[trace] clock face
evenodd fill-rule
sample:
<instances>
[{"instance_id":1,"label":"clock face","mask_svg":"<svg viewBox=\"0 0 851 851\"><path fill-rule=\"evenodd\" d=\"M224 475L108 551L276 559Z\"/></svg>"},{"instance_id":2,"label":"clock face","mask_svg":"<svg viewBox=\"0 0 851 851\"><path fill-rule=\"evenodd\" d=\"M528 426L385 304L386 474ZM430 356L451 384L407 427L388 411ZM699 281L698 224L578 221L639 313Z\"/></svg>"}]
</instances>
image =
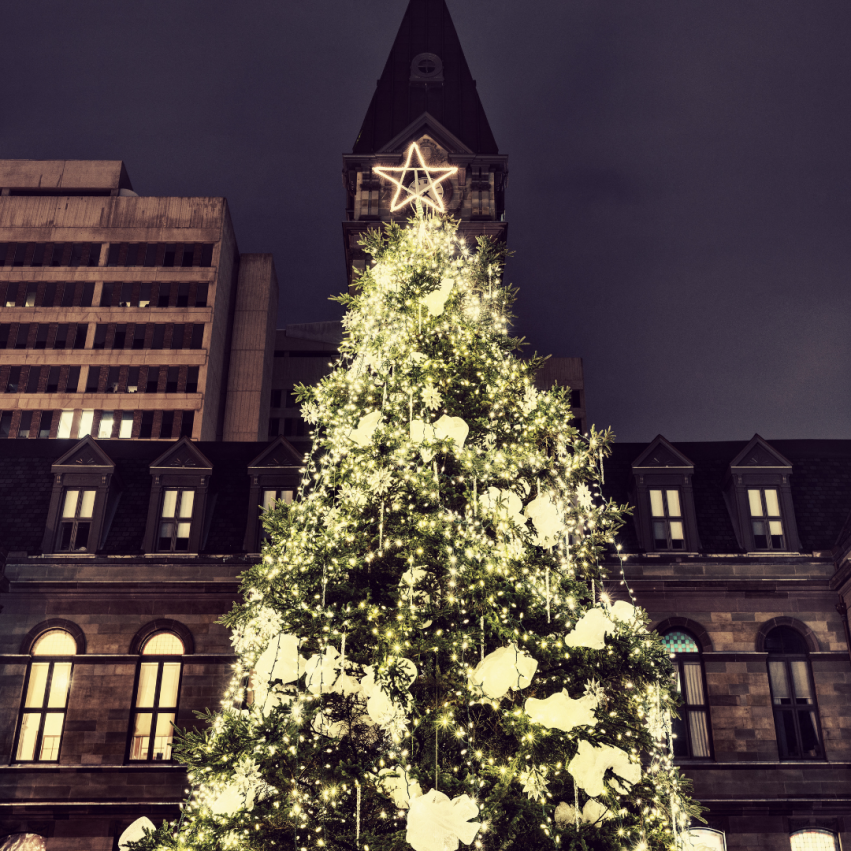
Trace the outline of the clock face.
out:
<instances>
[{"instance_id":1,"label":"clock face","mask_svg":"<svg viewBox=\"0 0 851 851\"><path fill-rule=\"evenodd\" d=\"M444 189L441 183L434 183L430 186L431 181L426 177L420 177L416 180L411 182L407 189L413 195L424 197L430 197L434 202L439 203L444 195Z\"/></svg>"}]
</instances>

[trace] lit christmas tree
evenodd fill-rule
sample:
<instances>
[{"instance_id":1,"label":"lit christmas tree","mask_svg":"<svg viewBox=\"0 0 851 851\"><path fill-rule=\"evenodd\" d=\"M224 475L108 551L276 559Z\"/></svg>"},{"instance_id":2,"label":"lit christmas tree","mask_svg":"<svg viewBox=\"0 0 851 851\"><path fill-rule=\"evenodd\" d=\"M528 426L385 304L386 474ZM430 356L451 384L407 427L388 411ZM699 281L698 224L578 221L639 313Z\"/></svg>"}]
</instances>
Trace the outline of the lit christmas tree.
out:
<instances>
[{"instance_id":1,"label":"lit christmas tree","mask_svg":"<svg viewBox=\"0 0 851 851\"><path fill-rule=\"evenodd\" d=\"M520 341L507 336L514 292L501 283L504 249L483 237L471 253L449 219L424 214L420 204L408 227L387 226L364 242L374 262L357 282L357 294L344 296L346 333L334 371L313 388L298 388L313 440L297 499L266 514L271 542L243 578L243 601L226 618L239 659L226 701L205 730L184 735L176 752L188 768L192 790L179 821L165 824L139 848L452 851L462 844L484 849L659 849L679 846L697 808L672 762L668 731L676 697L666 650L633 603L619 574L609 595L600 557L613 546L623 509L602 499L598 484L612 435L576 432L566 389L536 391L533 380L542 360L517 358Z\"/></svg>"}]
</instances>

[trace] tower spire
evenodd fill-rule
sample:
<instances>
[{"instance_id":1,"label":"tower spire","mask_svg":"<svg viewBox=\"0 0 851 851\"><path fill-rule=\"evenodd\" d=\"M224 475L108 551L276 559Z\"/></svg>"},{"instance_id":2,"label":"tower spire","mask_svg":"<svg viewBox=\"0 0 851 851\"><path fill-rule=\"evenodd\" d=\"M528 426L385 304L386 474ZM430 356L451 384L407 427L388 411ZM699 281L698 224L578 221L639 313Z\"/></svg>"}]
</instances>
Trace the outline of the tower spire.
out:
<instances>
[{"instance_id":1,"label":"tower spire","mask_svg":"<svg viewBox=\"0 0 851 851\"><path fill-rule=\"evenodd\" d=\"M353 149L355 154L375 154L423 113L427 113L439 122L475 154L498 155L498 147L490 127L445 0L410 0Z\"/></svg>"}]
</instances>

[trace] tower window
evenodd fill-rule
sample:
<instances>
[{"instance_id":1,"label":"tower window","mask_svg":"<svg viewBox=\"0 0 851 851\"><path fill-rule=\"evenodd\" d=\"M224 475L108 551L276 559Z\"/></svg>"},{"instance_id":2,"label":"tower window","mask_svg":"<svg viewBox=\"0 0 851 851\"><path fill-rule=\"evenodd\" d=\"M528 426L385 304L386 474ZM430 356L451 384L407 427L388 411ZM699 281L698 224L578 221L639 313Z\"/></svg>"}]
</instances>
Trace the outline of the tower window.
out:
<instances>
[{"instance_id":1,"label":"tower window","mask_svg":"<svg viewBox=\"0 0 851 851\"><path fill-rule=\"evenodd\" d=\"M193 489L165 489L163 495L158 543L158 551L188 551L195 494Z\"/></svg>"},{"instance_id":2,"label":"tower window","mask_svg":"<svg viewBox=\"0 0 851 851\"><path fill-rule=\"evenodd\" d=\"M653 532L654 548L658 550L670 549L675 550L685 550L685 541L679 491L675 489L650 489L649 493L650 497Z\"/></svg>"}]
</instances>

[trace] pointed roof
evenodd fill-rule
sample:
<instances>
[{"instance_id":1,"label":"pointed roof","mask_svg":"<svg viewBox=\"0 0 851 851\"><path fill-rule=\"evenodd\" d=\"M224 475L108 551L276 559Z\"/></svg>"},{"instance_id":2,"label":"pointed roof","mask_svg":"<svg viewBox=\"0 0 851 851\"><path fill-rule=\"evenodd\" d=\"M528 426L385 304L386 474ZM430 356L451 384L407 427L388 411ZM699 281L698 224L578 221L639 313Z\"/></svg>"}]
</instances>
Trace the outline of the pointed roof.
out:
<instances>
[{"instance_id":1,"label":"pointed roof","mask_svg":"<svg viewBox=\"0 0 851 851\"><path fill-rule=\"evenodd\" d=\"M78 442L69 450L53 463L51 470L54 474L73 473L83 469L87 472L96 472L104 474L111 474L115 469L115 464L91 435L87 435Z\"/></svg>"},{"instance_id":2,"label":"pointed roof","mask_svg":"<svg viewBox=\"0 0 851 851\"><path fill-rule=\"evenodd\" d=\"M188 437L183 436L163 453L150 463L149 468L152 475L160 474L188 468L193 470L210 472L212 468L211 462Z\"/></svg>"},{"instance_id":3,"label":"pointed roof","mask_svg":"<svg viewBox=\"0 0 851 851\"><path fill-rule=\"evenodd\" d=\"M745 447L730 463L730 470L746 468L767 468L771 469L780 468L787 468L791 473L792 463L757 433Z\"/></svg>"},{"instance_id":4,"label":"pointed roof","mask_svg":"<svg viewBox=\"0 0 851 851\"><path fill-rule=\"evenodd\" d=\"M304 461L303 453L299 452L293 445L281 435L274 440L258 455L247 465L249 473L267 472L271 469L291 468L296 467L300 468Z\"/></svg>"},{"instance_id":5,"label":"pointed roof","mask_svg":"<svg viewBox=\"0 0 851 851\"><path fill-rule=\"evenodd\" d=\"M694 464L689 458L675 447L663 436L659 434L632 464L633 470L642 469L648 470L657 469L686 469L693 470Z\"/></svg>"},{"instance_id":6,"label":"pointed roof","mask_svg":"<svg viewBox=\"0 0 851 851\"><path fill-rule=\"evenodd\" d=\"M353 149L354 154L374 154L383 148L421 115L427 112L477 155L498 155L498 148L488 122L445 0L409 0L402 22ZM438 61L434 71L419 75L412 68L412 60L422 54L432 54Z\"/></svg>"}]
</instances>

